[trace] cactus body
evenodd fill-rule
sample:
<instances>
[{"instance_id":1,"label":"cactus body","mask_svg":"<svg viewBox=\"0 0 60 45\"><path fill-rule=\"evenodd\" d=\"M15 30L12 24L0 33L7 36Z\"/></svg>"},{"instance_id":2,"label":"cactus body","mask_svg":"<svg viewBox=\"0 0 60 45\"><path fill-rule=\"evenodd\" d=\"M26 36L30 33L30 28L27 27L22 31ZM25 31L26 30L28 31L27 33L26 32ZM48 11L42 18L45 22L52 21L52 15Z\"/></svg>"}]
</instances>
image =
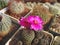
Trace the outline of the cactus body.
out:
<instances>
[{"instance_id":1,"label":"cactus body","mask_svg":"<svg viewBox=\"0 0 60 45\"><path fill-rule=\"evenodd\" d=\"M34 9L33 10L33 15L37 15L40 16L44 21L46 25L47 21L48 23L49 21L53 15L50 13L48 9L41 5L35 5Z\"/></svg>"},{"instance_id":2,"label":"cactus body","mask_svg":"<svg viewBox=\"0 0 60 45\"><path fill-rule=\"evenodd\" d=\"M34 39L35 35L34 31L30 30L23 30L22 33L22 37L24 44L25 45L31 45L32 40Z\"/></svg>"},{"instance_id":3,"label":"cactus body","mask_svg":"<svg viewBox=\"0 0 60 45\"><path fill-rule=\"evenodd\" d=\"M1 0L0 1L0 9L2 9L7 6L7 3L5 1Z\"/></svg>"},{"instance_id":4,"label":"cactus body","mask_svg":"<svg viewBox=\"0 0 60 45\"><path fill-rule=\"evenodd\" d=\"M0 15L0 19L1 19L0 22L0 36L6 36L4 35L8 34L9 30L10 31L12 23L10 17L9 17L5 15ZM2 17L3 18L1 18L1 17Z\"/></svg>"}]
</instances>

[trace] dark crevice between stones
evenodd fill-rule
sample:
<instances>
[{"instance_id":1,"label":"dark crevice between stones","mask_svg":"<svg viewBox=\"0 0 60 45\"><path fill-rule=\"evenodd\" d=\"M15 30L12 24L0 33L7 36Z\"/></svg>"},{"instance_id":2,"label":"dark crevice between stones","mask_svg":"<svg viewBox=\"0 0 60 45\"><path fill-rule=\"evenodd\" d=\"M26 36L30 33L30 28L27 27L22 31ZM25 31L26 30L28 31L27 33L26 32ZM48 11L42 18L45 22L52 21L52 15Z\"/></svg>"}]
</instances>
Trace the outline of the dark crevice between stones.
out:
<instances>
[{"instance_id":1,"label":"dark crevice between stones","mask_svg":"<svg viewBox=\"0 0 60 45\"><path fill-rule=\"evenodd\" d=\"M0 23L2 19L2 16L0 16Z\"/></svg>"}]
</instances>

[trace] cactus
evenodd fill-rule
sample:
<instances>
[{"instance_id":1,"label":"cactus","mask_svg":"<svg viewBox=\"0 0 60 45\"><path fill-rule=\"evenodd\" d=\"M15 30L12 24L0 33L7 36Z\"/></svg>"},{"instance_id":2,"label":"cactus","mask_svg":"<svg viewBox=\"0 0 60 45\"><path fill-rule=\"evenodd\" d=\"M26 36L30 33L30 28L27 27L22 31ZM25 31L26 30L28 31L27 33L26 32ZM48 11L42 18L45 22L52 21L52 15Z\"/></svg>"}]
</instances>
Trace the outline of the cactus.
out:
<instances>
[{"instance_id":1,"label":"cactus","mask_svg":"<svg viewBox=\"0 0 60 45\"><path fill-rule=\"evenodd\" d=\"M18 41L16 45L23 45L22 41Z\"/></svg>"},{"instance_id":2,"label":"cactus","mask_svg":"<svg viewBox=\"0 0 60 45\"><path fill-rule=\"evenodd\" d=\"M49 3L44 4L47 5L49 8L49 10L52 14L57 15L55 14L60 14L60 10L59 7L60 9L60 4L58 3L54 3L56 4L52 5Z\"/></svg>"},{"instance_id":3,"label":"cactus","mask_svg":"<svg viewBox=\"0 0 60 45\"><path fill-rule=\"evenodd\" d=\"M36 4L41 5L43 3L37 2L39 3L33 2L34 3L30 2L27 2L26 4L29 8L33 8Z\"/></svg>"},{"instance_id":4,"label":"cactus","mask_svg":"<svg viewBox=\"0 0 60 45\"><path fill-rule=\"evenodd\" d=\"M14 0L10 2L9 1L9 6L8 6L10 11L13 13L19 14L24 11L24 5L20 0L19 2L15 0Z\"/></svg>"},{"instance_id":5,"label":"cactus","mask_svg":"<svg viewBox=\"0 0 60 45\"><path fill-rule=\"evenodd\" d=\"M60 34L60 15L55 15L52 20L51 25L50 23L49 30L50 30L59 34Z\"/></svg>"},{"instance_id":6,"label":"cactus","mask_svg":"<svg viewBox=\"0 0 60 45\"><path fill-rule=\"evenodd\" d=\"M7 6L7 3L5 1L1 0L0 1L0 9L1 9Z\"/></svg>"},{"instance_id":7,"label":"cactus","mask_svg":"<svg viewBox=\"0 0 60 45\"><path fill-rule=\"evenodd\" d=\"M56 36L54 39L54 41L53 45L60 45L60 36Z\"/></svg>"},{"instance_id":8,"label":"cactus","mask_svg":"<svg viewBox=\"0 0 60 45\"><path fill-rule=\"evenodd\" d=\"M8 5L8 9L7 13L11 16L15 18L19 19L27 14L30 10L25 4L25 3L20 0L13 0L11 1L10 1Z\"/></svg>"},{"instance_id":9,"label":"cactus","mask_svg":"<svg viewBox=\"0 0 60 45\"><path fill-rule=\"evenodd\" d=\"M39 39L35 38L32 43L32 45L37 45L39 41Z\"/></svg>"},{"instance_id":10,"label":"cactus","mask_svg":"<svg viewBox=\"0 0 60 45\"><path fill-rule=\"evenodd\" d=\"M32 45L38 45L39 41L43 38L44 35L42 31L36 31L35 34L35 38L32 43Z\"/></svg>"},{"instance_id":11,"label":"cactus","mask_svg":"<svg viewBox=\"0 0 60 45\"><path fill-rule=\"evenodd\" d=\"M21 36L22 34L22 40L23 38L24 45L31 45L32 40L34 39L35 35L34 31L25 29L24 31L23 29Z\"/></svg>"},{"instance_id":12,"label":"cactus","mask_svg":"<svg viewBox=\"0 0 60 45\"><path fill-rule=\"evenodd\" d=\"M39 45L49 45L49 41L46 39L41 39L38 44Z\"/></svg>"},{"instance_id":13,"label":"cactus","mask_svg":"<svg viewBox=\"0 0 60 45\"><path fill-rule=\"evenodd\" d=\"M33 11L34 12L31 14L35 15L39 15L44 21L46 25L47 21L48 23L49 21L53 15L50 13L48 9L41 5L35 5Z\"/></svg>"},{"instance_id":14,"label":"cactus","mask_svg":"<svg viewBox=\"0 0 60 45\"><path fill-rule=\"evenodd\" d=\"M34 4L30 2L27 2L26 4L28 8L33 8L34 6Z\"/></svg>"},{"instance_id":15,"label":"cactus","mask_svg":"<svg viewBox=\"0 0 60 45\"><path fill-rule=\"evenodd\" d=\"M18 15L26 11L27 9L27 8L23 2L22 1L14 0L8 3L10 4L8 6L11 13Z\"/></svg>"},{"instance_id":16,"label":"cactus","mask_svg":"<svg viewBox=\"0 0 60 45\"><path fill-rule=\"evenodd\" d=\"M15 38L13 38L9 43L9 45L18 45L19 42L21 45L22 42Z\"/></svg>"},{"instance_id":17,"label":"cactus","mask_svg":"<svg viewBox=\"0 0 60 45\"><path fill-rule=\"evenodd\" d=\"M39 41L44 35L42 31L37 31L34 33L36 33L36 37Z\"/></svg>"},{"instance_id":18,"label":"cactus","mask_svg":"<svg viewBox=\"0 0 60 45\"><path fill-rule=\"evenodd\" d=\"M5 15L0 14L0 36L6 36L4 35L8 34L9 30L10 31L12 23L10 17L9 17Z\"/></svg>"},{"instance_id":19,"label":"cactus","mask_svg":"<svg viewBox=\"0 0 60 45\"><path fill-rule=\"evenodd\" d=\"M56 3L53 5L60 7L60 3Z\"/></svg>"},{"instance_id":20,"label":"cactus","mask_svg":"<svg viewBox=\"0 0 60 45\"><path fill-rule=\"evenodd\" d=\"M53 6L49 8L50 12L54 14L54 15L59 14L60 14L60 10L58 6L55 6L51 5Z\"/></svg>"},{"instance_id":21,"label":"cactus","mask_svg":"<svg viewBox=\"0 0 60 45\"><path fill-rule=\"evenodd\" d=\"M12 0L10 0L2 0L5 1L6 3L10 3L8 2Z\"/></svg>"}]
</instances>

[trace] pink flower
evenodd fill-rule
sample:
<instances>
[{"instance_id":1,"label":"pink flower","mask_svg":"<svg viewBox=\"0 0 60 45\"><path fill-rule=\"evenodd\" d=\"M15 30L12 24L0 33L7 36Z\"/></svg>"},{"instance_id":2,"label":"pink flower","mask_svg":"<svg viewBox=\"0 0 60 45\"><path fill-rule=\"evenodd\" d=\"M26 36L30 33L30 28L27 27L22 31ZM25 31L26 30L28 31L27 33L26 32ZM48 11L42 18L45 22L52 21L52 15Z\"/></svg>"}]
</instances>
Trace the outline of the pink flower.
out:
<instances>
[{"instance_id":1,"label":"pink flower","mask_svg":"<svg viewBox=\"0 0 60 45\"><path fill-rule=\"evenodd\" d=\"M22 19L21 17L21 20L19 22L20 25L26 27L26 28L30 28L30 24L31 25L28 21L28 19L23 17Z\"/></svg>"},{"instance_id":2,"label":"pink flower","mask_svg":"<svg viewBox=\"0 0 60 45\"><path fill-rule=\"evenodd\" d=\"M20 25L21 25L28 28L32 29L36 31L38 30L42 30L43 29L43 25L44 23L41 17L37 16L29 16L26 18L22 18L20 21Z\"/></svg>"}]
</instances>

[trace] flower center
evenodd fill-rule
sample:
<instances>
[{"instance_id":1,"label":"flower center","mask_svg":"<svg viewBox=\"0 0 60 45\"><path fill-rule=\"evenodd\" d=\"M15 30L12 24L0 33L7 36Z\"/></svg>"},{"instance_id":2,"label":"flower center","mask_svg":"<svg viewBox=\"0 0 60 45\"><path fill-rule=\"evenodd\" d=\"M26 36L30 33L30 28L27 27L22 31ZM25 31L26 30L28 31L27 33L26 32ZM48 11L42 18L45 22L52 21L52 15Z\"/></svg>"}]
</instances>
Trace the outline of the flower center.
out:
<instances>
[{"instance_id":1,"label":"flower center","mask_svg":"<svg viewBox=\"0 0 60 45\"><path fill-rule=\"evenodd\" d=\"M38 21L36 20L33 21L35 22L33 23L38 24Z\"/></svg>"}]
</instances>

